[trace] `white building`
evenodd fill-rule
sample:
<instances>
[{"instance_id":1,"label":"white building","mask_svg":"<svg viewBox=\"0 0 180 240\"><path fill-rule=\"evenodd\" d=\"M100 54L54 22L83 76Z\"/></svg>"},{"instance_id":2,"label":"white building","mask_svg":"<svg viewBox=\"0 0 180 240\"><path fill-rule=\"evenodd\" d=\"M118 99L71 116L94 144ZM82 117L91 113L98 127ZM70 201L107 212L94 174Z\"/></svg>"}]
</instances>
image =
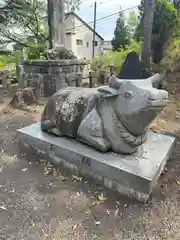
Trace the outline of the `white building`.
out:
<instances>
[{"instance_id":1,"label":"white building","mask_svg":"<svg viewBox=\"0 0 180 240\"><path fill-rule=\"evenodd\" d=\"M74 52L78 59L84 59L84 58L88 59L92 59L93 43L93 30L91 26L90 26L81 18L75 13L74 12L70 12L65 15L65 19L66 39L66 47ZM95 57L101 54L103 51L102 47L104 40L96 31L95 36ZM47 17L46 19L46 27L47 25Z\"/></svg>"},{"instance_id":2,"label":"white building","mask_svg":"<svg viewBox=\"0 0 180 240\"><path fill-rule=\"evenodd\" d=\"M84 59L84 58L88 59L92 59L93 43L93 29L81 18L75 13L71 12L66 14L65 20L66 34L66 47L67 47L73 51L76 56L80 59ZM102 51L102 47L104 40L96 31L95 36L95 57L103 52Z\"/></svg>"}]
</instances>

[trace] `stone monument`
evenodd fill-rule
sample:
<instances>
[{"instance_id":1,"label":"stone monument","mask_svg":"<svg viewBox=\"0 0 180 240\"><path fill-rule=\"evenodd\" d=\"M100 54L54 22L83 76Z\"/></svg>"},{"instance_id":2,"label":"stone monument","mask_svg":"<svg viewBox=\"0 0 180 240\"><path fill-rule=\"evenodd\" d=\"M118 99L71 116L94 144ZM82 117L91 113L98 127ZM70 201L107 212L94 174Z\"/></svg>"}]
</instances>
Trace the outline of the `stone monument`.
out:
<instances>
[{"instance_id":1,"label":"stone monument","mask_svg":"<svg viewBox=\"0 0 180 240\"><path fill-rule=\"evenodd\" d=\"M37 75L37 79L41 74L42 80L43 97L48 97L52 95L57 91L65 87L70 86L76 86L78 81L80 84L82 77L83 69L88 63L84 60L78 60L72 51L66 48L65 43L65 35L64 12L64 5L63 0L48 0L51 2L50 7L51 5L50 23L52 30L52 45L53 43L52 49L48 49L45 53L47 60L40 59L36 60L24 60L22 63L22 67L20 75L22 76L23 80L19 81L24 88L24 82L27 82L31 75Z\"/></svg>"},{"instance_id":2,"label":"stone monument","mask_svg":"<svg viewBox=\"0 0 180 240\"><path fill-rule=\"evenodd\" d=\"M52 32L52 40L53 48L46 51L47 54L50 59L57 59L55 60L64 59L77 59L73 52L65 47L65 23L64 18L65 20L64 13L64 0L48 0L51 1L50 7L51 5L52 7L50 17L50 25Z\"/></svg>"},{"instance_id":3,"label":"stone monument","mask_svg":"<svg viewBox=\"0 0 180 240\"><path fill-rule=\"evenodd\" d=\"M56 50L59 46L65 47L65 32L64 15L64 0L51 0L52 2L52 8L53 6L52 13L52 26L53 46Z\"/></svg>"},{"instance_id":4,"label":"stone monument","mask_svg":"<svg viewBox=\"0 0 180 240\"><path fill-rule=\"evenodd\" d=\"M126 80L118 79L114 76L111 77L108 85L95 88L83 88L69 87L62 89L49 98L41 118L41 123L33 124L17 131L21 149L32 154L38 154L41 158L46 159L59 166L64 166L76 173L80 173L84 175L90 176L101 181L104 185L125 195L142 201L146 201L151 193L170 156L173 145L175 141L174 137L163 134L155 133L149 130L149 126L152 121L162 110L167 105L168 95L166 91L157 89L153 87L160 79L160 75L157 74L147 79L133 80L128 79Z\"/></svg>"}]
</instances>

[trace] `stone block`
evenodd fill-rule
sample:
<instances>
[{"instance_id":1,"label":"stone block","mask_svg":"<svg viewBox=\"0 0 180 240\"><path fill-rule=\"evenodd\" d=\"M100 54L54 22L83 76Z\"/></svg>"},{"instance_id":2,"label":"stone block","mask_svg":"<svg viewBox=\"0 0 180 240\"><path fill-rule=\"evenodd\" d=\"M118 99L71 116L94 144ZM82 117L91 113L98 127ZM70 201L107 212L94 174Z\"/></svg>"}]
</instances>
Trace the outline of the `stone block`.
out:
<instances>
[{"instance_id":1,"label":"stone block","mask_svg":"<svg viewBox=\"0 0 180 240\"><path fill-rule=\"evenodd\" d=\"M76 82L77 66L81 67L83 71L84 68L87 64L87 62L82 60L70 60L64 59L66 60L33 60L29 61L25 60L22 62L23 74L24 72L23 79L20 87L24 86L24 82L28 79L28 73L29 75L36 74L41 74L42 78L43 85L44 85L43 89L45 89L45 92L43 92L43 97L48 97L52 95L59 90L67 86L76 86ZM73 77L69 78L69 75ZM51 83L49 84L48 82L52 82L52 85ZM55 89L54 91L54 87L55 85ZM49 85L49 90L48 88Z\"/></svg>"},{"instance_id":2,"label":"stone block","mask_svg":"<svg viewBox=\"0 0 180 240\"><path fill-rule=\"evenodd\" d=\"M101 181L107 187L117 191L122 194L141 201L147 201L160 176L163 171L171 152L175 139L174 137L162 134L151 132L149 132L147 142L140 147L137 152L131 155L119 155L111 152L103 154L88 146L73 139L62 137L62 138L43 133L40 128L40 124L36 123L18 130L18 137L20 142L20 146L23 150L27 151L44 156L52 162L56 164L61 164L73 171L77 171L82 174L88 175Z\"/></svg>"}]
</instances>

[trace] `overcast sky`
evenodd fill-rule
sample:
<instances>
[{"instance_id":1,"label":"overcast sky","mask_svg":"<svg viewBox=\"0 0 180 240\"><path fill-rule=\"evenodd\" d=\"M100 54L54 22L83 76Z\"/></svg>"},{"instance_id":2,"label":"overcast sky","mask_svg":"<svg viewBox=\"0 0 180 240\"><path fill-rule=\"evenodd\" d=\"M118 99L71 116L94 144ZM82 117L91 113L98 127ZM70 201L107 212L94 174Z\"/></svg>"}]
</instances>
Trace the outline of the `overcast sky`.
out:
<instances>
[{"instance_id":1,"label":"overcast sky","mask_svg":"<svg viewBox=\"0 0 180 240\"><path fill-rule=\"evenodd\" d=\"M141 0L97 0L97 20L105 16L118 12L121 7L123 9L130 8L139 4ZM99 34L106 40L111 40L112 38L118 15L115 15L111 17L100 21L97 21L97 27L96 29ZM82 0L83 3L81 5L79 13L78 13L82 19L88 23L92 21L93 19L93 8L94 0Z\"/></svg>"}]
</instances>

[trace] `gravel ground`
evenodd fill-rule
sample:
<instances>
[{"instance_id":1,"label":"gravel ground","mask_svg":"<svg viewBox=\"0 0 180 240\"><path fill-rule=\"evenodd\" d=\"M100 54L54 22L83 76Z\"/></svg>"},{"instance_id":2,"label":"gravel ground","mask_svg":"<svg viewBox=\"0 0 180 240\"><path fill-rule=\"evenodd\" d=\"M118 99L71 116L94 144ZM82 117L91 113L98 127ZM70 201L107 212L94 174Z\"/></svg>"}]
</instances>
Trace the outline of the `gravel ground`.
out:
<instances>
[{"instance_id":1,"label":"gravel ground","mask_svg":"<svg viewBox=\"0 0 180 240\"><path fill-rule=\"evenodd\" d=\"M59 172L55 171L51 174L47 174L48 169L43 160L39 163L30 157L19 153L18 142L16 138L16 130L21 127L32 123L38 120L42 110L40 107L32 108L28 111L17 110L13 109L8 110L0 103L0 151L1 155L0 168L0 240L16 239L17 240L86 240L100 239L109 240L133 239L136 240L143 239L150 240L161 239L163 240L180 239L180 164L179 160L180 150L180 140L179 123L180 115L177 104L170 103L168 107L160 117L153 125L153 129L157 131L167 131L177 134L177 141L173 151L172 157L165 171L161 177L158 185L154 190L151 198L147 204L130 201L115 193L106 189L92 181L86 181L82 179L64 172Z\"/></svg>"}]
</instances>

